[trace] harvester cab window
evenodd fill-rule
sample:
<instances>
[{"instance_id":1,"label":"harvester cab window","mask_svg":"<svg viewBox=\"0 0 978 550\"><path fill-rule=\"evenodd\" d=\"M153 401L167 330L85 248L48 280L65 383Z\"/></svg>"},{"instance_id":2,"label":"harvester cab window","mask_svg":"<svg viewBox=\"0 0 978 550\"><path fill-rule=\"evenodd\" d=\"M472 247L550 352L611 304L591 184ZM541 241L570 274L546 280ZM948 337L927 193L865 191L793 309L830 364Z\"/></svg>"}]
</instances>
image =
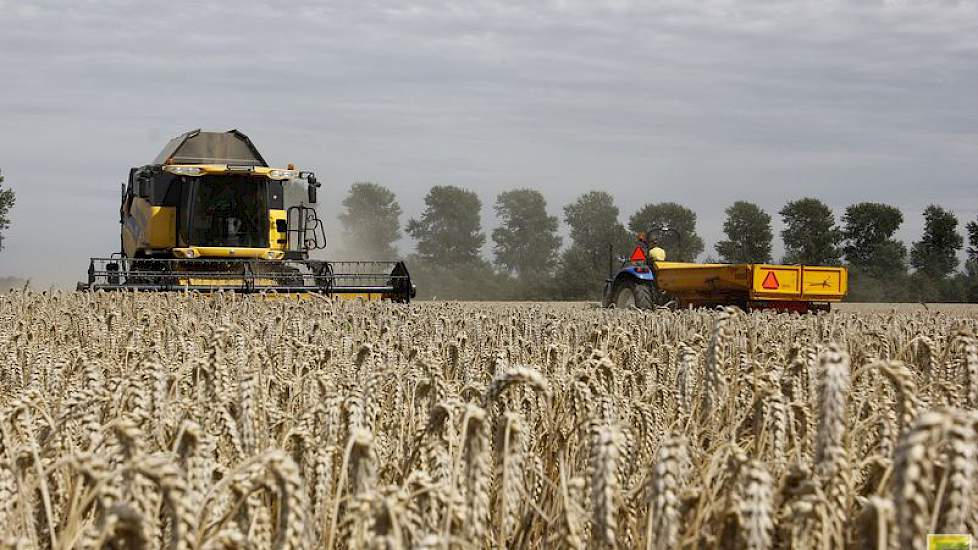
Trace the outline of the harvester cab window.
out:
<instances>
[{"instance_id":1,"label":"harvester cab window","mask_svg":"<svg viewBox=\"0 0 978 550\"><path fill-rule=\"evenodd\" d=\"M265 182L250 177L230 176L207 176L194 182L194 190L190 216L190 244L198 246L229 247L268 247L268 223Z\"/></svg>"},{"instance_id":2,"label":"harvester cab window","mask_svg":"<svg viewBox=\"0 0 978 550\"><path fill-rule=\"evenodd\" d=\"M136 169L131 169L129 178L127 184L124 185L122 195L122 210L123 216L130 214L130 209L133 197L133 176Z\"/></svg>"}]
</instances>

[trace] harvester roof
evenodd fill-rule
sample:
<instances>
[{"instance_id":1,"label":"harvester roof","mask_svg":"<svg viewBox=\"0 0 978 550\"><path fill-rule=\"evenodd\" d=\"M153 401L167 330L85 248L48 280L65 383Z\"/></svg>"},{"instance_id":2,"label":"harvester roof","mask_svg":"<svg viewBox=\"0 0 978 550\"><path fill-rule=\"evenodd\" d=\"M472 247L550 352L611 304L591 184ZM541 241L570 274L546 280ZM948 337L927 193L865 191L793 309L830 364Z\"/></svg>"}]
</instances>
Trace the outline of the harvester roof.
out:
<instances>
[{"instance_id":1,"label":"harvester roof","mask_svg":"<svg viewBox=\"0 0 978 550\"><path fill-rule=\"evenodd\" d=\"M249 138L241 132L235 129L224 132L208 132L197 129L185 133L171 140L155 159L154 164L209 164L246 165L267 167L268 165Z\"/></svg>"}]
</instances>

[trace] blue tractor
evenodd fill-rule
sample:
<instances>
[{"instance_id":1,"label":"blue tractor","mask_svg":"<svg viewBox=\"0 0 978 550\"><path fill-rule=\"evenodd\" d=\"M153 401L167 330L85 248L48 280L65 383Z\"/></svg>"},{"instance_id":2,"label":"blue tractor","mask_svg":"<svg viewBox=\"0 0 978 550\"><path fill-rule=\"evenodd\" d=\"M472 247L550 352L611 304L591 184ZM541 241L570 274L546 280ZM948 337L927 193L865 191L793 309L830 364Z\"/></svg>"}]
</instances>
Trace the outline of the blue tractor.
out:
<instances>
[{"instance_id":1,"label":"blue tractor","mask_svg":"<svg viewBox=\"0 0 978 550\"><path fill-rule=\"evenodd\" d=\"M601 304L607 308L625 308L634 307L645 310L672 306L676 303L658 287L656 280L656 262L666 261L666 251L659 246L659 241L668 236L678 238L676 232L666 225L653 229L658 238L649 237L650 232L642 232L638 234L638 243L629 257L619 257L620 267L615 271L613 247L609 251L609 276L606 281Z\"/></svg>"}]
</instances>

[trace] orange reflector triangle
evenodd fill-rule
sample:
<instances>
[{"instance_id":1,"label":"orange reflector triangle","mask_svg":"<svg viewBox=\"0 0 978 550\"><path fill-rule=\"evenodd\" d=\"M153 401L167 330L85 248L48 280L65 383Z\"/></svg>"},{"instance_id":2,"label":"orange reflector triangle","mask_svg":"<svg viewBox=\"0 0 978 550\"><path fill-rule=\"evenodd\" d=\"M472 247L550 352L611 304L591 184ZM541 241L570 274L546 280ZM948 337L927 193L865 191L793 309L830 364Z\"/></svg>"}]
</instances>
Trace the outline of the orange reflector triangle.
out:
<instances>
[{"instance_id":1,"label":"orange reflector triangle","mask_svg":"<svg viewBox=\"0 0 978 550\"><path fill-rule=\"evenodd\" d=\"M778 289L780 285L774 271L769 271L762 284L762 288L770 290L774 290Z\"/></svg>"},{"instance_id":2,"label":"orange reflector triangle","mask_svg":"<svg viewBox=\"0 0 978 550\"><path fill-rule=\"evenodd\" d=\"M637 246L633 251L630 257L630 261L635 262L640 262L646 260L646 256L644 251L641 246Z\"/></svg>"}]
</instances>

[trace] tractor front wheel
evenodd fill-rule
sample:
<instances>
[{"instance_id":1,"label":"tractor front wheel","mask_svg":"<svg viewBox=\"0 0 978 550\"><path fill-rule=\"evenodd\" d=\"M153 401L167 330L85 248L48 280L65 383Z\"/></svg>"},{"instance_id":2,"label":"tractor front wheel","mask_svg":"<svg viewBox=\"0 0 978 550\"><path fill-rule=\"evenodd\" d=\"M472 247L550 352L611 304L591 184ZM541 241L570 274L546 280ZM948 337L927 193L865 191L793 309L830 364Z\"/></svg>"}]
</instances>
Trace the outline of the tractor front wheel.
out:
<instances>
[{"instance_id":1,"label":"tractor front wheel","mask_svg":"<svg viewBox=\"0 0 978 550\"><path fill-rule=\"evenodd\" d=\"M654 301L652 291L648 285L629 280L624 280L616 284L612 294L612 302L616 308L622 309L630 307L635 307L645 310L650 310L654 308Z\"/></svg>"}]
</instances>

